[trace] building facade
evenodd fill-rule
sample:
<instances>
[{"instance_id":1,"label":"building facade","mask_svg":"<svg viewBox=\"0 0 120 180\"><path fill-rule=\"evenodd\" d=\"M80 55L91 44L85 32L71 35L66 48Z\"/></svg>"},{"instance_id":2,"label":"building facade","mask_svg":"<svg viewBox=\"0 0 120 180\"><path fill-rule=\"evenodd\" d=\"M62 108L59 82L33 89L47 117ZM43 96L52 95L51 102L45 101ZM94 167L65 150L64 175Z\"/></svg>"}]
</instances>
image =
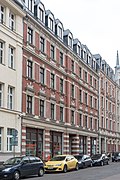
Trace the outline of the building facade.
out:
<instances>
[{"instance_id":1,"label":"building facade","mask_svg":"<svg viewBox=\"0 0 120 180\"><path fill-rule=\"evenodd\" d=\"M3 0L5 1L0 0L0 70L1 74L0 79L0 161L6 160L7 158L17 154L21 154L21 121L19 117L21 113L21 103L22 97L21 99L22 91L22 57L23 27L23 19L24 13L19 6L17 6L13 1Z\"/></svg>"},{"instance_id":2,"label":"building facade","mask_svg":"<svg viewBox=\"0 0 120 180\"><path fill-rule=\"evenodd\" d=\"M93 154L98 152L98 83L99 79L98 77L96 60L86 46L81 44L78 39L73 39L73 36L70 30L64 30L62 22L54 17L53 13L49 10L45 10L44 5L40 2L36 1L37 3L30 6L29 5L28 1L25 1L25 7L27 14L24 20L24 35L23 58L23 83L22 105L23 109L22 128L22 154L30 154L39 156L46 160L50 156L63 153L68 154L75 154L84 153Z\"/></svg>"},{"instance_id":3,"label":"building facade","mask_svg":"<svg viewBox=\"0 0 120 180\"><path fill-rule=\"evenodd\" d=\"M81 153L92 155L92 154L104 152L120 151L120 109L119 64L119 58L117 53L116 71L115 74L111 68L99 54L93 55L90 51L87 46L82 44L77 38L74 38L72 32L68 29L64 30L64 26L60 20L55 18L53 13L49 10L46 10L44 4L39 0L5 0L4 2L0 0L0 24L1 28L0 35L0 68L2 75L0 79L0 154L2 160L7 158L18 154L25 155L34 155L46 160L55 155L60 154L71 154L75 155Z\"/></svg>"}]
</instances>

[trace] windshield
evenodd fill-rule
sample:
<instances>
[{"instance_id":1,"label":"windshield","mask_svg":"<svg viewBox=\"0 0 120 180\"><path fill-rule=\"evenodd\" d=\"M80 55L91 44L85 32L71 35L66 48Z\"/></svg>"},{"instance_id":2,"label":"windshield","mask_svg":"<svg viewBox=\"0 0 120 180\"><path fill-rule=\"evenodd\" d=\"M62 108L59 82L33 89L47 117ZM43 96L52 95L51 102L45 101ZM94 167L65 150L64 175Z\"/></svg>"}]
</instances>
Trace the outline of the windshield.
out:
<instances>
[{"instance_id":1,"label":"windshield","mask_svg":"<svg viewBox=\"0 0 120 180\"><path fill-rule=\"evenodd\" d=\"M74 156L77 160L81 160L83 156Z\"/></svg>"},{"instance_id":2,"label":"windshield","mask_svg":"<svg viewBox=\"0 0 120 180\"><path fill-rule=\"evenodd\" d=\"M61 161L65 160L65 157L67 156L57 156L53 157L50 161Z\"/></svg>"},{"instance_id":3,"label":"windshield","mask_svg":"<svg viewBox=\"0 0 120 180\"><path fill-rule=\"evenodd\" d=\"M96 155L92 155L92 159L99 159L101 156L101 154L94 154Z\"/></svg>"},{"instance_id":4,"label":"windshield","mask_svg":"<svg viewBox=\"0 0 120 180\"><path fill-rule=\"evenodd\" d=\"M21 162L22 158L23 157L13 157L15 158L11 158L4 162L4 165L10 165L19 164Z\"/></svg>"}]
</instances>

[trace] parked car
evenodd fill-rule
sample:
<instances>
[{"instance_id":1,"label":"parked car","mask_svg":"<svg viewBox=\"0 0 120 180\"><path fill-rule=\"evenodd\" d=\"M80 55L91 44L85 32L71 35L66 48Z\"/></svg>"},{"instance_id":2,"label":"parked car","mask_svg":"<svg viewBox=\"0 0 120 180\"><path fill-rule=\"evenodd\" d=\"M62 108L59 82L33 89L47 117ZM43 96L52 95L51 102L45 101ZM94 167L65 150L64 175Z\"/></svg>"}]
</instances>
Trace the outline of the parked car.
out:
<instances>
[{"instance_id":1,"label":"parked car","mask_svg":"<svg viewBox=\"0 0 120 180\"><path fill-rule=\"evenodd\" d=\"M109 159L107 155L105 154L96 154L91 156L93 163L93 165L101 165L102 166L106 164L109 164Z\"/></svg>"},{"instance_id":2,"label":"parked car","mask_svg":"<svg viewBox=\"0 0 120 180\"><path fill-rule=\"evenodd\" d=\"M19 180L21 177L26 176L34 175L43 176L44 174L44 165L41 159L37 157L30 156L28 157L29 156L26 156L22 157L15 157L11 158L6 161L1 165L0 166L0 179L10 179Z\"/></svg>"},{"instance_id":3,"label":"parked car","mask_svg":"<svg viewBox=\"0 0 120 180\"><path fill-rule=\"evenodd\" d=\"M75 155L75 158L78 160L79 168L92 167L93 163L91 157L88 155Z\"/></svg>"},{"instance_id":4,"label":"parked car","mask_svg":"<svg viewBox=\"0 0 120 180\"><path fill-rule=\"evenodd\" d=\"M116 162L120 161L120 152L113 152L112 155L112 162Z\"/></svg>"},{"instance_id":5,"label":"parked car","mask_svg":"<svg viewBox=\"0 0 120 180\"><path fill-rule=\"evenodd\" d=\"M69 170L73 169L77 170L79 169L78 165L78 161L74 156L70 155L59 155L55 156L49 160L49 161L45 163L45 171L48 172L59 171L63 171L65 173Z\"/></svg>"}]
</instances>

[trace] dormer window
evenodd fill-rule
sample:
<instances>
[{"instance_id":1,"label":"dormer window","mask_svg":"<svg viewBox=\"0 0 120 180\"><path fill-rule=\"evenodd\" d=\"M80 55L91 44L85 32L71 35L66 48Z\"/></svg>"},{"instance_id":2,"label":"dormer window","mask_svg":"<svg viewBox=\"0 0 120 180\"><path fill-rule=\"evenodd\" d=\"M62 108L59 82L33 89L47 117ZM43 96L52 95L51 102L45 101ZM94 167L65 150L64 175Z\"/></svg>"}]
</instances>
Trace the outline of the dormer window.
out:
<instances>
[{"instance_id":1,"label":"dormer window","mask_svg":"<svg viewBox=\"0 0 120 180\"><path fill-rule=\"evenodd\" d=\"M62 29L59 25L58 28L58 35L62 40Z\"/></svg>"},{"instance_id":2,"label":"dormer window","mask_svg":"<svg viewBox=\"0 0 120 180\"><path fill-rule=\"evenodd\" d=\"M28 3L28 8L32 13L33 4L33 0L29 0Z\"/></svg>"},{"instance_id":3,"label":"dormer window","mask_svg":"<svg viewBox=\"0 0 120 180\"><path fill-rule=\"evenodd\" d=\"M43 8L42 10L39 6L39 17L42 22L44 22L44 13Z\"/></svg>"},{"instance_id":4,"label":"dormer window","mask_svg":"<svg viewBox=\"0 0 120 180\"><path fill-rule=\"evenodd\" d=\"M72 39L69 35L69 46L72 47Z\"/></svg>"},{"instance_id":5,"label":"dormer window","mask_svg":"<svg viewBox=\"0 0 120 180\"><path fill-rule=\"evenodd\" d=\"M53 19L49 18L50 22L50 27L49 27L53 32Z\"/></svg>"},{"instance_id":6,"label":"dormer window","mask_svg":"<svg viewBox=\"0 0 120 180\"><path fill-rule=\"evenodd\" d=\"M78 48L78 54L80 57L81 52L80 54L81 50L79 45L77 46Z\"/></svg>"}]
</instances>

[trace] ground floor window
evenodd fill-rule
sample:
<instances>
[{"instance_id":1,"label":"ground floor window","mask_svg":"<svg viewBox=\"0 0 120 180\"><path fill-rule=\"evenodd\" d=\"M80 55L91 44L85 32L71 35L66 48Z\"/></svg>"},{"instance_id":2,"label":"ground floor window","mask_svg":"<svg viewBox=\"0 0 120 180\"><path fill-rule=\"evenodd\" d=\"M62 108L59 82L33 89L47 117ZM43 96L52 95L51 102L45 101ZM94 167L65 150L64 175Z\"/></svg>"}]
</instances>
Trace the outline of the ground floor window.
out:
<instances>
[{"instance_id":1,"label":"ground floor window","mask_svg":"<svg viewBox=\"0 0 120 180\"><path fill-rule=\"evenodd\" d=\"M54 155L62 154L62 133L55 132L51 131L50 134L50 153L51 157L56 156Z\"/></svg>"},{"instance_id":2,"label":"ground floor window","mask_svg":"<svg viewBox=\"0 0 120 180\"><path fill-rule=\"evenodd\" d=\"M13 143L12 145L13 139L13 129L8 128L7 131L7 151L12 151L12 149Z\"/></svg>"},{"instance_id":3,"label":"ground floor window","mask_svg":"<svg viewBox=\"0 0 120 180\"><path fill-rule=\"evenodd\" d=\"M79 153L86 154L87 152L87 137L85 136L80 136L79 139Z\"/></svg>"},{"instance_id":4,"label":"ground floor window","mask_svg":"<svg viewBox=\"0 0 120 180\"><path fill-rule=\"evenodd\" d=\"M90 146L91 151L91 155L96 154L96 138L92 137L90 139L90 144L91 148Z\"/></svg>"},{"instance_id":5,"label":"ground floor window","mask_svg":"<svg viewBox=\"0 0 120 180\"><path fill-rule=\"evenodd\" d=\"M43 152L43 130L32 128L27 128L26 131L26 155L30 155L37 156L42 158Z\"/></svg>"}]
</instances>

